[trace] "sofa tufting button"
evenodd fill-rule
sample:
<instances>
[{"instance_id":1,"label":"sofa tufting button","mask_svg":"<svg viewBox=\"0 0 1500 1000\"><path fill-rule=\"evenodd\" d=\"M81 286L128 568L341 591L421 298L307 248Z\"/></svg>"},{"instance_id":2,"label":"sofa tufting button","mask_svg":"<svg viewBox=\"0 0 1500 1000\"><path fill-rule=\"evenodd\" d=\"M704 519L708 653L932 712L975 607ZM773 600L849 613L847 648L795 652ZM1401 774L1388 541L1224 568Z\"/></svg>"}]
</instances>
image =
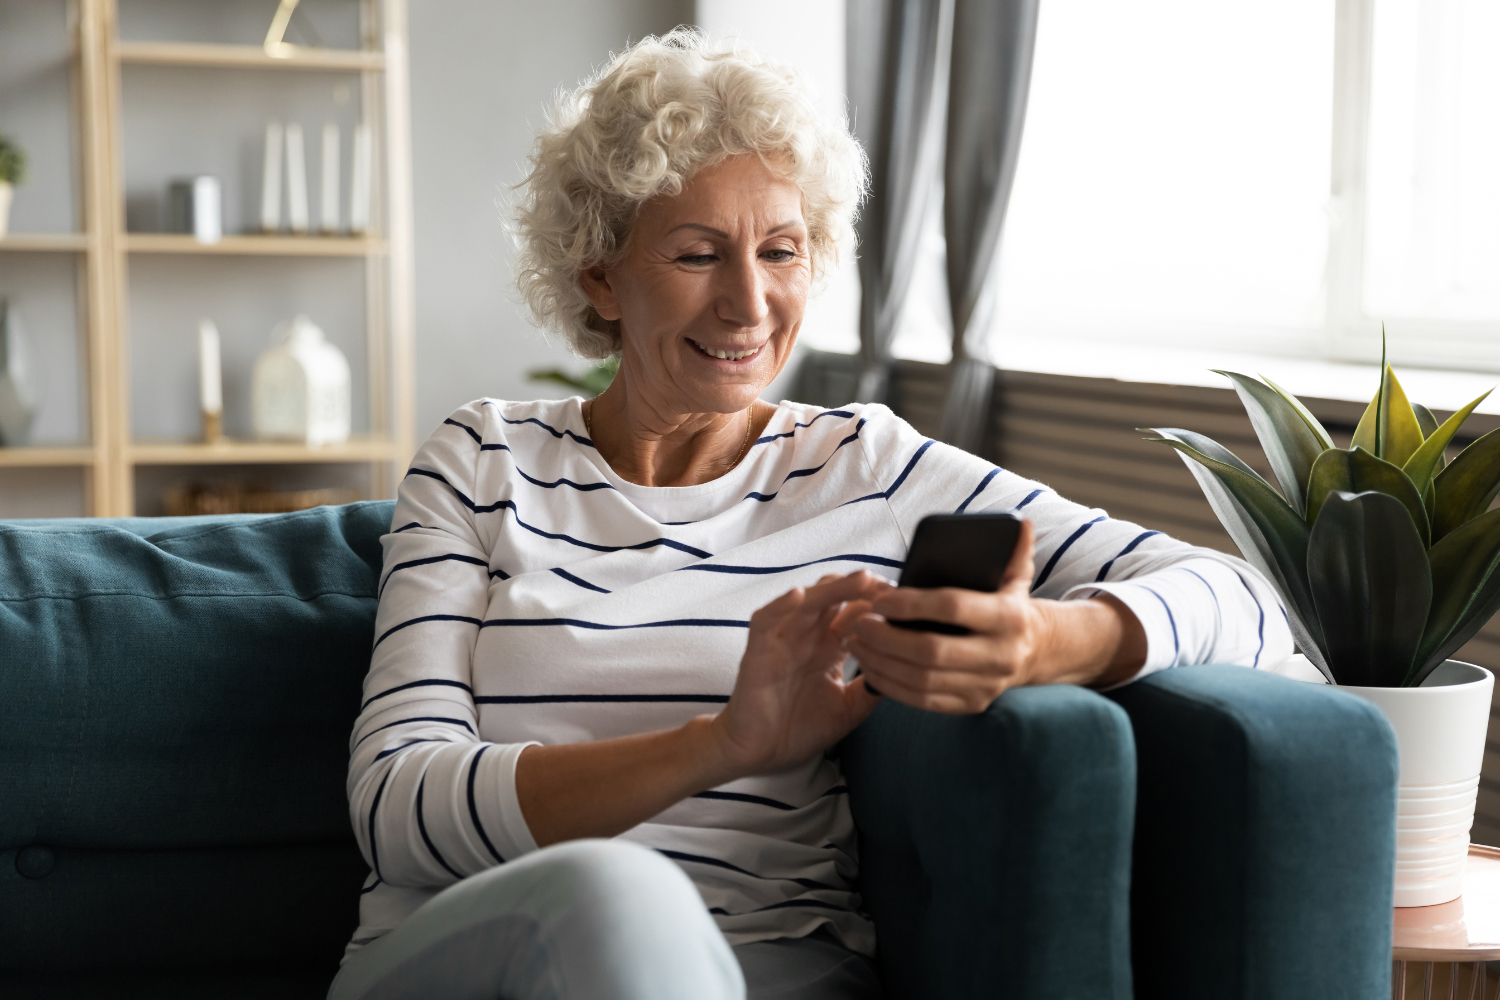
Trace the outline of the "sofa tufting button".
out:
<instances>
[{"instance_id":1,"label":"sofa tufting button","mask_svg":"<svg viewBox=\"0 0 1500 1000\"><path fill-rule=\"evenodd\" d=\"M55 855L48 847L32 845L21 849L17 854L15 864L17 871L23 876L29 879L40 879L46 877L53 871L55 864Z\"/></svg>"}]
</instances>

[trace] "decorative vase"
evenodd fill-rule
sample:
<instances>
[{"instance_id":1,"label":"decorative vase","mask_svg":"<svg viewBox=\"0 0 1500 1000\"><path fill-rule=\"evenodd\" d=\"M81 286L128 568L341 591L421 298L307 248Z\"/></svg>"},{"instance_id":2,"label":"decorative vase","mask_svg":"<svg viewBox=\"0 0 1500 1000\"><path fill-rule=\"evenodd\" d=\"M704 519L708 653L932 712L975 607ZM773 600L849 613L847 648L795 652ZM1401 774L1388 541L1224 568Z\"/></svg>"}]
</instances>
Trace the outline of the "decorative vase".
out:
<instances>
[{"instance_id":1,"label":"decorative vase","mask_svg":"<svg viewBox=\"0 0 1500 1000\"><path fill-rule=\"evenodd\" d=\"M19 312L0 296L0 446L13 447L27 444L38 403L33 376L27 361L27 352Z\"/></svg>"},{"instance_id":2,"label":"decorative vase","mask_svg":"<svg viewBox=\"0 0 1500 1000\"><path fill-rule=\"evenodd\" d=\"M8 229L10 209L13 197L14 187L8 182L0 181L0 239L4 239L8 233Z\"/></svg>"},{"instance_id":3,"label":"decorative vase","mask_svg":"<svg viewBox=\"0 0 1500 1000\"><path fill-rule=\"evenodd\" d=\"M1400 757L1397 826L1395 907L1426 906L1448 902L1461 896L1470 832L1474 817L1494 681L1493 675L1482 667L1450 659L1440 664L1419 687L1370 687L1342 686L1338 688L1372 703L1387 717L1396 735Z\"/></svg>"},{"instance_id":4,"label":"decorative vase","mask_svg":"<svg viewBox=\"0 0 1500 1000\"><path fill-rule=\"evenodd\" d=\"M322 330L301 314L293 320L279 325L272 335L272 346L256 362L252 379L252 412L256 435L264 439L297 441L312 446L343 443L349 439L351 427L351 377L349 365L341 350L327 341Z\"/></svg>"}]
</instances>

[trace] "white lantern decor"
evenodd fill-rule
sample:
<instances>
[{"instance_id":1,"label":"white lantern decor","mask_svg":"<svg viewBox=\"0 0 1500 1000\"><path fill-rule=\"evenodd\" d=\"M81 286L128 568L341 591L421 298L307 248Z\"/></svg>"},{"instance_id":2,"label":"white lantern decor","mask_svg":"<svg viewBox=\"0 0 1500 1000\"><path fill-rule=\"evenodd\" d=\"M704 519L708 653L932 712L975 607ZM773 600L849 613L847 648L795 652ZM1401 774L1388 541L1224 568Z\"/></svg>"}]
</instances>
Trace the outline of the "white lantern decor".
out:
<instances>
[{"instance_id":1,"label":"white lantern decor","mask_svg":"<svg viewBox=\"0 0 1500 1000\"><path fill-rule=\"evenodd\" d=\"M349 439L351 427L351 371L345 355L327 340L322 330L301 314L292 321L278 325L272 335L272 346L256 361L252 382L253 421L256 435L262 439L296 441L312 446L343 443Z\"/></svg>"}]
</instances>

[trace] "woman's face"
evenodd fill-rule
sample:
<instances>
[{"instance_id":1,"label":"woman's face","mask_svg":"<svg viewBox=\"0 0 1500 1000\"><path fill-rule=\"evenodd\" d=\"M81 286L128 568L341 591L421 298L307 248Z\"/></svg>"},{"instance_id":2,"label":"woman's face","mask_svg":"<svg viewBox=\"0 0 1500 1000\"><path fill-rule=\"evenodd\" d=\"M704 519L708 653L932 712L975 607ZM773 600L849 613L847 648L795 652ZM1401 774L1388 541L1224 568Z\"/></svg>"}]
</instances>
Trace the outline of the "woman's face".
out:
<instances>
[{"instance_id":1,"label":"woman's face","mask_svg":"<svg viewBox=\"0 0 1500 1000\"><path fill-rule=\"evenodd\" d=\"M623 345L621 373L630 394L643 393L660 413L730 413L749 407L786 364L802 321L812 280L807 235L798 187L766 166L757 156L734 156L693 176L676 197L659 197L643 205L630 233L624 258L614 268L590 268L583 276L584 290L604 320L620 320Z\"/></svg>"}]
</instances>

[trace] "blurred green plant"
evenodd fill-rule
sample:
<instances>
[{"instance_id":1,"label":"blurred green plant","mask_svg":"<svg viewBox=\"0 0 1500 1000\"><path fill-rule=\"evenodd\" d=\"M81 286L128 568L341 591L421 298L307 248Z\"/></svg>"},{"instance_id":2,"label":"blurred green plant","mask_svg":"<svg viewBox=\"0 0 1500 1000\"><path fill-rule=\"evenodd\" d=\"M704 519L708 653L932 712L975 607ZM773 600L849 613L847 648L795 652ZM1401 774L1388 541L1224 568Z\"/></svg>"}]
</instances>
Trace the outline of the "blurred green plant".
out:
<instances>
[{"instance_id":1,"label":"blurred green plant","mask_svg":"<svg viewBox=\"0 0 1500 1000\"><path fill-rule=\"evenodd\" d=\"M24 181L26 160L25 153L15 142L4 135L0 135L0 183L8 183L14 185L19 185Z\"/></svg>"},{"instance_id":2,"label":"blurred green plant","mask_svg":"<svg viewBox=\"0 0 1500 1000\"><path fill-rule=\"evenodd\" d=\"M603 393L612 382L619 368L619 356L615 355L593 365L577 376L558 368L536 369L528 371L527 378L531 381L556 383L579 390L591 398Z\"/></svg>"},{"instance_id":3,"label":"blurred green plant","mask_svg":"<svg viewBox=\"0 0 1500 1000\"><path fill-rule=\"evenodd\" d=\"M1500 489L1500 429L1479 437L1447 464L1444 451L1486 392L1439 425L1428 408L1409 402L1382 348L1381 384L1357 426L1349 449L1336 448L1322 425L1296 398L1271 381L1220 370L1234 385L1280 487L1280 492L1227 449L1206 436L1178 428L1140 428L1180 453L1222 523L1247 559L1277 587L1300 649L1335 684L1388 687L1416 686L1469 639L1500 609L1500 509L1488 510Z\"/></svg>"}]
</instances>

